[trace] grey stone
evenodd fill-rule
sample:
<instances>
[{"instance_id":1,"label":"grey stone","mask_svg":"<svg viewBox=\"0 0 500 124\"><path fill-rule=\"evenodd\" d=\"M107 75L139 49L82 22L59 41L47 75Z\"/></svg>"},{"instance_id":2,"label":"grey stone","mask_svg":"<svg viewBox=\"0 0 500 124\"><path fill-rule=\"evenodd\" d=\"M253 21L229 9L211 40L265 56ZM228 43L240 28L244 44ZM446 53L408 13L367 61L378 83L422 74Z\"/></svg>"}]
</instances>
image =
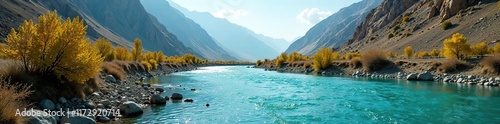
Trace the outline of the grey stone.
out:
<instances>
[{"instance_id":1,"label":"grey stone","mask_svg":"<svg viewBox=\"0 0 500 124\"><path fill-rule=\"evenodd\" d=\"M463 78L459 78L456 82L457 83L463 83L465 80Z\"/></svg>"},{"instance_id":2,"label":"grey stone","mask_svg":"<svg viewBox=\"0 0 500 124\"><path fill-rule=\"evenodd\" d=\"M112 121L110 119L110 118L104 116L100 116L97 118L98 122L105 123Z\"/></svg>"},{"instance_id":3,"label":"grey stone","mask_svg":"<svg viewBox=\"0 0 500 124\"><path fill-rule=\"evenodd\" d=\"M96 124L97 122L93 119L89 117L83 116L65 116L67 117L62 117L61 119L61 123L63 124L67 123L74 124Z\"/></svg>"},{"instance_id":4,"label":"grey stone","mask_svg":"<svg viewBox=\"0 0 500 124\"><path fill-rule=\"evenodd\" d=\"M115 83L118 81L115 79L116 78L111 75L107 75L106 77L106 81L110 82L111 83Z\"/></svg>"},{"instance_id":5,"label":"grey stone","mask_svg":"<svg viewBox=\"0 0 500 124\"><path fill-rule=\"evenodd\" d=\"M31 116L27 116L25 117L26 121L25 123L32 124L56 124L57 122L57 120L52 116L42 116L45 115L49 115L48 113L40 110L32 109L27 111L27 112L34 113L43 113L43 114Z\"/></svg>"},{"instance_id":6,"label":"grey stone","mask_svg":"<svg viewBox=\"0 0 500 124\"><path fill-rule=\"evenodd\" d=\"M183 98L182 94L178 93L173 93L171 97L171 99L173 99L178 100Z\"/></svg>"},{"instance_id":7,"label":"grey stone","mask_svg":"<svg viewBox=\"0 0 500 124\"><path fill-rule=\"evenodd\" d=\"M133 117L139 115L143 113L143 109L136 103L131 101L128 101L123 103L119 106L120 114L123 115L125 117Z\"/></svg>"},{"instance_id":8,"label":"grey stone","mask_svg":"<svg viewBox=\"0 0 500 124\"><path fill-rule=\"evenodd\" d=\"M406 76L408 77L405 79L410 80L417 80L418 78L417 74L413 73Z\"/></svg>"},{"instance_id":9,"label":"grey stone","mask_svg":"<svg viewBox=\"0 0 500 124\"><path fill-rule=\"evenodd\" d=\"M190 98L188 98L183 101L185 102L193 102L194 100Z\"/></svg>"},{"instance_id":10,"label":"grey stone","mask_svg":"<svg viewBox=\"0 0 500 124\"><path fill-rule=\"evenodd\" d=\"M105 106L111 106L111 102L107 99L103 100L101 100L101 104L103 104Z\"/></svg>"},{"instance_id":11,"label":"grey stone","mask_svg":"<svg viewBox=\"0 0 500 124\"><path fill-rule=\"evenodd\" d=\"M82 103L86 108L95 109L96 107L94 103L90 101L85 101Z\"/></svg>"},{"instance_id":12,"label":"grey stone","mask_svg":"<svg viewBox=\"0 0 500 124\"><path fill-rule=\"evenodd\" d=\"M54 110L55 109L55 105L51 100L47 99L43 99L43 100L39 102L38 107L39 107L43 110L44 109Z\"/></svg>"},{"instance_id":13,"label":"grey stone","mask_svg":"<svg viewBox=\"0 0 500 124\"><path fill-rule=\"evenodd\" d=\"M155 91L162 92L164 92L164 89L160 88L155 88Z\"/></svg>"},{"instance_id":14,"label":"grey stone","mask_svg":"<svg viewBox=\"0 0 500 124\"><path fill-rule=\"evenodd\" d=\"M417 75L418 80L425 81L433 81L434 80L433 75L429 72L427 71L423 73L418 75L418 77Z\"/></svg>"},{"instance_id":15,"label":"grey stone","mask_svg":"<svg viewBox=\"0 0 500 124\"><path fill-rule=\"evenodd\" d=\"M67 101L64 97L60 97L59 99L58 97L58 102L62 104L68 103L67 102Z\"/></svg>"},{"instance_id":16,"label":"grey stone","mask_svg":"<svg viewBox=\"0 0 500 124\"><path fill-rule=\"evenodd\" d=\"M150 103L153 104L166 104L166 99L160 95L158 94L156 94L150 97Z\"/></svg>"}]
</instances>

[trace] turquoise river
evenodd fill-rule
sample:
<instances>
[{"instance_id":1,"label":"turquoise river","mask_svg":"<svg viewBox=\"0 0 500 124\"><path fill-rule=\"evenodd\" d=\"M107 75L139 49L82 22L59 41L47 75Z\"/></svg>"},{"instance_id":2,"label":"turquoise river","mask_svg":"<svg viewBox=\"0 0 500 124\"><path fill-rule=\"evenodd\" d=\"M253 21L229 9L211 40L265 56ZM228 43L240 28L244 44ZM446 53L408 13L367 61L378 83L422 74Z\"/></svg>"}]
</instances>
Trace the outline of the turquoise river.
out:
<instances>
[{"instance_id":1,"label":"turquoise river","mask_svg":"<svg viewBox=\"0 0 500 124\"><path fill-rule=\"evenodd\" d=\"M343 77L332 77L264 71L263 69L246 68L246 66L216 66L212 67L203 67L193 71L175 73L154 79L158 83L154 85L166 89L162 95L169 96L174 92L182 93L185 98L195 99L193 103L169 101L166 105L158 106L153 106L147 109L143 115L128 121L132 123L254 123L260 124L265 123L454 123L479 123L483 124L494 123L500 123L500 89L496 87L472 86L466 85L446 84L434 82L422 82L388 79L378 79ZM193 87L196 91L190 91ZM208 103L209 107L204 106Z\"/></svg>"}]
</instances>

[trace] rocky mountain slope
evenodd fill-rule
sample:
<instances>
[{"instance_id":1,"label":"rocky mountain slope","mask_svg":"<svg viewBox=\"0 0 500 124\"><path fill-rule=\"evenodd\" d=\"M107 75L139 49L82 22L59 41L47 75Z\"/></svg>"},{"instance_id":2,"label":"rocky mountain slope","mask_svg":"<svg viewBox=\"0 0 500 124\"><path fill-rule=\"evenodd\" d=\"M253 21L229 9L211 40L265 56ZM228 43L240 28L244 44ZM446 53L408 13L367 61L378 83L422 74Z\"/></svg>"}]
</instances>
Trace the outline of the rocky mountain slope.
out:
<instances>
[{"instance_id":1,"label":"rocky mountain slope","mask_svg":"<svg viewBox=\"0 0 500 124\"><path fill-rule=\"evenodd\" d=\"M35 18L39 15L47 11L49 11L48 10L38 4L31 1L24 1L18 0L20 1L8 0L3 0L1 1L0 2L0 44L4 40L13 27L17 28L20 24L22 24L24 19L25 20Z\"/></svg>"},{"instance_id":2,"label":"rocky mountain slope","mask_svg":"<svg viewBox=\"0 0 500 124\"><path fill-rule=\"evenodd\" d=\"M2 6L12 13L15 13L13 17L17 15L31 15L23 18L14 18L13 22L21 22L25 19L34 19L40 14L46 13L49 10L57 10L59 15L65 18L70 17L72 18L78 16L84 18L85 22L88 26L87 35L90 39L95 39L99 37L104 37L110 40L116 45L125 46L131 48L133 39L140 38L143 42L143 46L146 50L157 51L162 51L168 55L182 55L186 53L192 53L199 56L192 50L186 47L177 39L175 35L171 33L152 16L148 14L138 0L129 0L125 1L117 0L108 0L104 1L90 0L76 0L56 1L34 0L11 0L7 1L2 1ZM11 27L17 27L20 23L18 24L11 24Z\"/></svg>"},{"instance_id":3,"label":"rocky mountain slope","mask_svg":"<svg viewBox=\"0 0 500 124\"><path fill-rule=\"evenodd\" d=\"M286 51L288 53L295 51L307 55L313 54L322 47L330 47L337 48L341 46L351 38L354 33L356 27L364 20L366 16L371 10L379 5L383 0L364 0L353 4L347 7L343 8L334 14L323 20L311 28L304 36L292 43Z\"/></svg>"},{"instance_id":4,"label":"rocky mountain slope","mask_svg":"<svg viewBox=\"0 0 500 124\"><path fill-rule=\"evenodd\" d=\"M202 27L192 20L186 17L180 12L174 8L170 6L168 2L164 0L141 0L140 2L144 7L147 12L156 17L161 24L162 24L182 42L186 46L192 48L196 52L208 59L217 60L215 59L226 60L236 60L236 58L231 55L218 45L214 40Z\"/></svg>"},{"instance_id":5,"label":"rocky mountain slope","mask_svg":"<svg viewBox=\"0 0 500 124\"><path fill-rule=\"evenodd\" d=\"M370 49L380 49L393 51L401 53L406 46L412 46L415 51L430 50L437 48L441 48L443 44L443 40L450 37L455 33L460 33L467 37L469 43L474 44L485 40L491 46L500 39L500 23L497 5L497 0L404 0L385 0L382 4L368 14L364 22L357 27L352 39L341 48L341 52L359 52ZM454 24L450 29L444 30L440 27L443 21L449 21Z\"/></svg>"},{"instance_id":6,"label":"rocky mountain slope","mask_svg":"<svg viewBox=\"0 0 500 124\"><path fill-rule=\"evenodd\" d=\"M175 8L181 12L187 17L193 20L197 23L201 25L208 33L211 36L222 46L228 50L226 51L232 51L245 60L254 61L260 59L269 58L273 58L278 55L278 52L264 42L274 42L272 41L263 41L259 38L255 37L257 34L250 30L244 27L232 23L225 19L217 18L213 16L209 13L203 12L193 12L186 9L180 6L173 2L169 1L170 5Z\"/></svg>"}]
</instances>

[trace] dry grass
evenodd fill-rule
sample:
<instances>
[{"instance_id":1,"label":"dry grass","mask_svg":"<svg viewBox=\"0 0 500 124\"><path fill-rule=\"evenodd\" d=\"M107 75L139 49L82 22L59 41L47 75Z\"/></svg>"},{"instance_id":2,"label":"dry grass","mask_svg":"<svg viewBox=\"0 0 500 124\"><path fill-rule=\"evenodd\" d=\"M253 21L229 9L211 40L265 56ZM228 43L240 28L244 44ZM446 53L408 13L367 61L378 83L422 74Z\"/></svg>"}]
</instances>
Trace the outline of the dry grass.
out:
<instances>
[{"instance_id":1,"label":"dry grass","mask_svg":"<svg viewBox=\"0 0 500 124\"><path fill-rule=\"evenodd\" d=\"M500 74L500 55L496 55L494 56L488 57L482 60L481 63L482 67L482 71L480 71L484 74L493 74L497 75Z\"/></svg>"},{"instance_id":2,"label":"dry grass","mask_svg":"<svg viewBox=\"0 0 500 124\"><path fill-rule=\"evenodd\" d=\"M34 76L32 76L22 68L18 62L13 60L0 60L0 77L4 77L8 79L12 82L22 82L20 83L27 82L34 82L36 81Z\"/></svg>"},{"instance_id":3,"label":"dry grass","mask_svg":"<svg viewBox=\"0 0 500 124\"><path fill-rule=\"evenodd\" d=\"M390 63L390 61L388 60L386 52L377 50L371 50L366 52L361 55L361 61L363 68L363 70L368 72L375 71L376 71L382 68L386 65Z\"/></svg>"},{"instance_id":4,"label":"dry grass","mask_svg":"<svg viewBox=\"0 0 500 124\"><path fill-rule=\"evenodd\" d=\"M131 62L129 63L130 67L130 72L146 72L147 70L147 68L140 62Z\"/></svg>"},{"instance_id":5,"label":"dry grass","mask_svg":"<svg viewBox=\"0 0 500 124\"><path fill-rule=\"evenodd\" d=\"M5 79L1 79L3 80L0 80L0 123L3 124L20 124L24 123L25 119L21 116L16 116L15 114L18 108L19 109L25 109L23 108L29 109L30 104L28 104L26 100L27 96L33 92L31 91L30 90L31 85L27 85L15 83L10 83L9 81L5 81Z\"/></svg>"},{"instance_id":6,"label":"dry grass","mask_svg":"<svg viewBox=\"0 0 500 124\"><path fill-rule=\"evenodd\" d=\"M353 69L354 69L358 68L362 66L361 59L358 57L356 57L352 59L351 60L349 63L349 67Z\"/></svg>"},{"instance_id":7,"label":"dry grass","mask_svg":"<svg viewBox=\"0 0 500 124\"><path fill-rule=\"evenodd\" d=\"M126 72L123 67L118 64L119 63L113 62L105 62L101 65L101 69L106 73L111 75L117 79L120 80L125 80L126 78Z\"/></svg>"},{"instance_id":8,"label":"dry grass","mask_svg":"<svg viewBox=\"0 0 500 124\"><path fill-rule=\"evenodd\" d=\"M457 72L463 70L464 70L470 67L470 66L467 62L458 60L456 59L449 59L444 62L438 67L438 71L444 73L448 73Z\"/></svg>"}]
</instances>

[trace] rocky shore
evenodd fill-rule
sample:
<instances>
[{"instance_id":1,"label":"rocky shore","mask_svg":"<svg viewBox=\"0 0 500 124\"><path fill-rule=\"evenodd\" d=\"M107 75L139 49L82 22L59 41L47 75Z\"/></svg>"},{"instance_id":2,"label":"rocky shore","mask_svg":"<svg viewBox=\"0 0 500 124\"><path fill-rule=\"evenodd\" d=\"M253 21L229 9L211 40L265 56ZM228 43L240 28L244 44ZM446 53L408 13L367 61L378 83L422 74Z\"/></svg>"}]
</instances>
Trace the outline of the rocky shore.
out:
<instances>
[{"instance_id":1,"label":"rocky shore","mask_svg":"<svg viewBox=\"0 0 500 124\"><path fill-rule=\"evenodd\" d=\"M36 116L27 116L28 123L32 123L36 124L41 123L86 123L106 123L124 118L133 117L142 114L144 109L149 105L154 104L166 104L166 101L171 99L178 100L183 100L182 94L174 93L170 96L161 97L160 93L165 91L166 89L155 87L146 82L147 78L164 75L177 72L194 70L198 67L191 65L184 64L181 66L170 66L160 65L158 69L148 72L144 72L128 73L126 80L117 80L111 75L104 73L100 74L101 79L104 81L100 91L97 91L90 94L87 94L85 98L67 98L61 97L54 101L46 99L34 104L34 108L27 111L31 112L43 113ZM59 111L65 112L61 114L54 116L47 116ZM185 102L192 102L192 99L186 99Z\"/></svg>"},{"instance_id":2,"label":"rocky shore","mask_svg":"<svg viewBox=\"0 0 500 124\"><path fill-rule=\"evenodd\" d=\"M430 81L446 83L453 84L474 85L491 86L500 86L500 77L490 77L483 75L474 75L456 74L452 74L433 72L428 71L414 72L406 72L402 70L398 69L391 69L395 67L384 68L378 71L374 72L364 72L360 69L348 69L347 67L343 66L332 67L328 69L320 71L316 71L311 67L295 66L283 65L282 67L278 68L270 66L254 66L254 68L258 68L263 69L267 71L275 71L289 73L294 73L311 74L329 76L357 77L377 78L390 79L401 79L417 81Z\"/></svg>"}]
</instances>

